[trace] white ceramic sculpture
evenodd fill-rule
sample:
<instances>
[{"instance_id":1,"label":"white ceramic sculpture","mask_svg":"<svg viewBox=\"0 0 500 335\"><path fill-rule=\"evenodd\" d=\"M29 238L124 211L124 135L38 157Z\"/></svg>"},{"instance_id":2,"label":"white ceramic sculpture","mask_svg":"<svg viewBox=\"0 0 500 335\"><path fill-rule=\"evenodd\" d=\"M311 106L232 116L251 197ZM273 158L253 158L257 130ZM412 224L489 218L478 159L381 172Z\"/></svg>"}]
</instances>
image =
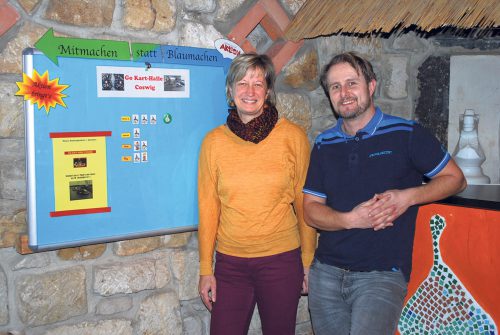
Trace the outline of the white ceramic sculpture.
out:
<instances>
[{"instance_id":1,"label":"white ceramic sculpture","mask_svg":"<svg viewBox=\"0 0 500 335\"><path fill-rule=\"evenodd\" d=\"M490 184L490 178L483 173L481 166L486 158L479 141L478 132L478 127L479 119L477 114L471 109L466 109L464 114L460 115L460 135L458 143L454 151L453 156L456 162L463 172L467 180L468 184Z\"/></svg>"}]
</instances>

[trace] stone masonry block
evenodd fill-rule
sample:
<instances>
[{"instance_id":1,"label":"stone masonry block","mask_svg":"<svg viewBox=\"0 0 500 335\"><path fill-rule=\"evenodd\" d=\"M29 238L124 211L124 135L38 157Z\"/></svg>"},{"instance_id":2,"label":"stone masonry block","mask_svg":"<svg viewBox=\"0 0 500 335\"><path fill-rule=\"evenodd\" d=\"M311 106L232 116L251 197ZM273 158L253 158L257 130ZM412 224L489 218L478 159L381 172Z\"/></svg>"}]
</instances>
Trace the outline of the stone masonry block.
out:
<instances>
[{"instance_id":1,"label":"stone masonry block","mask_svg":"<svg viewBox=\"0 0 500 335\"><path fill-rule=\"evenodd\" d=\"M7 31L19 20L20 16L16 9L9 5L6 0L0 0L0 36L1 36Z\"/></svg>"},{"instance_id":2,"label":"stone masonry block","mask_svg":"<svg viewBox=\"0 0 500 335\"><path fill-rule=\"evenodd\" d=\"M250 34L259 24L266 32L270 39L274 42L265 53L273 60L276 73L279 73L282 68L293 56L303 44L303 41L295 42L285 40L284 36L284 32L290 21L286 13L280 5L277 0L259 0L247 13L232 30L228 35L231 40L241 46L245 52L254 52L256 49L247 38Z\"/></svg>"}]
</instances>

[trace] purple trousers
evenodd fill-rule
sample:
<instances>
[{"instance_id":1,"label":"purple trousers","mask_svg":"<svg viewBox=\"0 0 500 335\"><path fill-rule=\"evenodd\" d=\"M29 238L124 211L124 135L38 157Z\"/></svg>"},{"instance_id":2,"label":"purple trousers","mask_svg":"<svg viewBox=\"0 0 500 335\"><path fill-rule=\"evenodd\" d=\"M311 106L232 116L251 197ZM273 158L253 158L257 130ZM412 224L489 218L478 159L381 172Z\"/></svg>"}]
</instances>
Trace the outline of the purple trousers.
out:
<instances>
[{"instance_id":1,"label":"purple trousers","mask_svg":"<svg viewBox=\"0 0 500 335\"><path fill-rule=\"evenodd\" d=\"M263 335L295 335L295 329L297 309L301 293L302 284L304 276L300 253L300 248L290 251L271 256L251 258L234 257L217 252L216 256L215 273L217 289L217 299L212 310L210 330L211 335L247 335L254 309L257 304L262 326Z\"/></svg>"}]
</instances>

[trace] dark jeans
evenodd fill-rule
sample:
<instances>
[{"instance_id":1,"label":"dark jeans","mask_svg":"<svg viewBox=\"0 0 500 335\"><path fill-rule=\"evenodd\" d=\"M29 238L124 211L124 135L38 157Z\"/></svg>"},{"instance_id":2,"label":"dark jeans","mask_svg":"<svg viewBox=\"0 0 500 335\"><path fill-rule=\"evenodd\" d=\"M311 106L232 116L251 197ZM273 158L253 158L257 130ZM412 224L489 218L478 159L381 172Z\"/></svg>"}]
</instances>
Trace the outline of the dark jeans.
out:
<instances>
[{"instance_id":1,"label":"dark jeans","mask_svg":"<svg viewBox=\"0 0 500 335\"><path fill-rule=\"evenodd\" d=\"M257 305L262 325L262 331L264 335L295 335L296 314L304 275L299 249L290 251L271 256L252 258L243 258L217 253L216 258L215 273L217 289L217 299L212 311L210 331L212 335L247 335L255 305Z\"/></svg>"}]
</instances>

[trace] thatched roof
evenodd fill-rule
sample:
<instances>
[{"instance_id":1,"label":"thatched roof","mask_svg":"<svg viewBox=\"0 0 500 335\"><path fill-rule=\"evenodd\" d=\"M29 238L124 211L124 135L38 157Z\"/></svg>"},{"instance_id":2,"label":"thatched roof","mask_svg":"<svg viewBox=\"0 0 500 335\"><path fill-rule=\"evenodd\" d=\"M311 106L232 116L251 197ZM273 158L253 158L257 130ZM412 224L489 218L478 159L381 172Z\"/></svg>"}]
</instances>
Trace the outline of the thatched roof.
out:
<instances>
[{"instance_id":1,"label":"thatched roof","mask_svg":"<svg viewBox=\"0 0 500 335\"><path fill-rule=\"evenodd\" d=\"M500 26L500 0L307 0L287 28L285 35L290 40L297 40L340 33L373 34L387 33L412 27L428 32L438 28L451 27L462 29L483 29L496 28Z\"/></svg>"}]
</instances>

